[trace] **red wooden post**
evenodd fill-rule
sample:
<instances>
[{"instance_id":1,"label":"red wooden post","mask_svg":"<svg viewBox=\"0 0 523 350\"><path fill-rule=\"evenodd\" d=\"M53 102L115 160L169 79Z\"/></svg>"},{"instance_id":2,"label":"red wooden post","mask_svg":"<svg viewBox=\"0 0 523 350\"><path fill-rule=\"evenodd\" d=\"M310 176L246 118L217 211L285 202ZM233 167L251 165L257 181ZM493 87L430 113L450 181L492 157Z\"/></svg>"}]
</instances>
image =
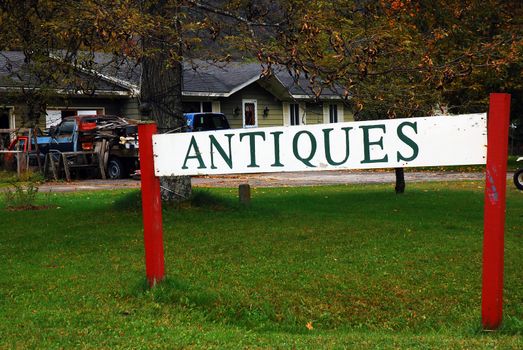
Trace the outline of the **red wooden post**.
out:
<instances>
[{"instance_id":1,"label":"red wooden post","mask_svg":"<svg viewBox=\"0 0 523 350\"><path fill-rule=\"evenodd\" d=\"M490 103L488 119L488 141L485 190L484 219L483 261L482 290L482 324L484 329L494 330L500 326L502 319L502 304L504 257L504 235L505 213L506 177L508 150L508 137L510 106L510 94L496 93L490 95Z\"/></svg>"},{"instance_id":2,"label":"red wooden post","mask_svg":"<svg viewBox=\"0 0 523 350\"><path fill-rule=\"evenodd\" d=\"M140 124L138 127L139 139L139 149L141 176L142 209L143 215L144 237L146 271L146 275L149 285L152 287L157 283L164 279L164 254L163 245L162 210L159 178L155 176L154 169L153 149L152 136L156 133L157 129L156 124Z\"/></svg>"}]
</instances>

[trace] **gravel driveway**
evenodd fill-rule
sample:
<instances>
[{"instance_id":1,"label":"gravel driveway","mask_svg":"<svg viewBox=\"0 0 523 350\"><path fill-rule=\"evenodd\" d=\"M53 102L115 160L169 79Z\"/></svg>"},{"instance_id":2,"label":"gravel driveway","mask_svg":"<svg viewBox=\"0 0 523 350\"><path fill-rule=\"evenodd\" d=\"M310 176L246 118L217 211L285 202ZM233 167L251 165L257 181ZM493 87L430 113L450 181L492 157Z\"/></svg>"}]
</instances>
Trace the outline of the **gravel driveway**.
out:
<instances>
[{"instance_id":1,"label":"gravel driveway","mask_svg":"<svg viewBox=\"0 0 523 350\"><path fill-rule=\"evenodd\" d=\"M387 172L335 171L317 171L315 172L299 172L254 174L207 176L192 177L192 183L194 187L236 187L240 184L247 183L254 187L310 186L317 185L351 184L364 183L395 183L394 171ZM104 190L134 188L140 188L140 181L131 179L121 180L90 180L74 181L69 183L63 182L47 183L40 186L40 192L65 192L87 190ZM483 180L485 175L481 173L449 172L405 172L405 182L446 181L477 180ZM507 178L513 176L508 173Z\"/></svg>"}]
</instances>

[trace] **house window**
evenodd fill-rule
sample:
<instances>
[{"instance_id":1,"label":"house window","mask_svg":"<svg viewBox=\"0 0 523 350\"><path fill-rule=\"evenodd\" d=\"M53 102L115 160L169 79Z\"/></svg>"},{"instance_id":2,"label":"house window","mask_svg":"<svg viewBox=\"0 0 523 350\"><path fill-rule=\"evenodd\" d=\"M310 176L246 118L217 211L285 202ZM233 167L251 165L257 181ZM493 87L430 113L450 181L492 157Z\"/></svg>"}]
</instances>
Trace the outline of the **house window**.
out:
<instances>
[{"instance_id":1,"label":"house window","mask_svg":"<svg viewBox=\"0 0 523 350\"><path fill-rule=\"evenodd\" d=\"M243 127L247 128L252 127L257 127L257 101L255 100L243 100Z\"/></svg>"},{"instance_id":2,"label":"house window","mask_svg":"<svg viewBox=\"0 0 523 350\"><path fill-rule=\"evenodd\" d=\"M191 102L184 102L182 103L183 113L191 113L208 112L212 112L212 102L208 101L193 101Z\"/></svg>"},{"instance_id":3,"label":"house window","mask_svg":"<svg viewBox=\"0 0 523 350\"><path fill-rule=\"evenodd\" d=\"M202 102L201 105L202 112L212 112L212 103L210 102Z\"/></svg>"},{"instance_id":4,"label":"house window","mask_svg":"<svg viewBox=\"0 0 523 350\"><path fill-rule=\"evenodd\" d=\"M336 104L330 104L329 107L329 122L332 123L337 123L338 121L338 109Z\"/></svg>"},{"instance_id":5,"label":"house window","mask_svg":"<svg viewBox=\"0 0 523 350\"><path fill-rule=\"evenodd\" d=\"M299 105L300 104L291 104L289 105L290 111L290 125L300 125Z\"/></svg>"},{"instance_id":6,"label":"house window","mask_svg":"<svg viewBox=\"0 0 523 350\"><path fill-rule=\"evenodd\" d=\"M194 113L201 112L200 103L201 102L183 102L182 105L183 113Z\"/></svg>"},{"instance_id":7,"label":"house window","mask_svg":"<svg viewBox=\"0 0 523 350\"><path fill-rule=\"evenodd\" d=\"M0 129L9 129L10 127L10 116L9 109L5 108L1 108L3 109L0 109Z\"/></svg>"},{"instance_id":8,"label":"house window","mask_svg":"<svg viewBox=\"0 0 523 350\"><path fill-rule=\"evenodd\" d=\"M11 115L10 110L11 109L5 108L1 108L0 111L0 129L13 129L14 127L14 121ZM11 137L9 132L5 132L7 133L0 133L0 149L5 149L8 147Z\"/></svg>"}]
</instances>

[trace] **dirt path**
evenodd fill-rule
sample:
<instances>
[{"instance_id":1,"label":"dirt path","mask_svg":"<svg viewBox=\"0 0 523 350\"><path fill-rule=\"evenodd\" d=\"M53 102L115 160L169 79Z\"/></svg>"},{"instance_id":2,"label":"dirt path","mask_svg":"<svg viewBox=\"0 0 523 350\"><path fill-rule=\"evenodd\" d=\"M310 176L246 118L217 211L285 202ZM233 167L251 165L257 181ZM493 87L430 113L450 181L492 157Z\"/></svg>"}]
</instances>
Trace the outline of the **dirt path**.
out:
<instances>
[{"instance_id":1,"label":"dirt path","mask_svg":"<svg viewBox=\"0 0 523 350\"><path fill-rule=\"evenodd\" d=\"M192 178L193 187L236 187L240 184L247 183L254 187L312 186L317 185L351 184L366 183L394 183L395 179L394 172L365 172L343 171L319 171L315 172L281 173L215 176L201 176ZM46 183L40 186L40 192L64 192L94 190L105 190L135 188L140 188L140 181L131 179L122 180L90 180L74 181L69 183L63 182ZM405 177L406 182L445 181L478 180L484 180L484 173L444 172L406 172ZM508 173L507 178L513 176Z\"/></svg>"}]
</instances>

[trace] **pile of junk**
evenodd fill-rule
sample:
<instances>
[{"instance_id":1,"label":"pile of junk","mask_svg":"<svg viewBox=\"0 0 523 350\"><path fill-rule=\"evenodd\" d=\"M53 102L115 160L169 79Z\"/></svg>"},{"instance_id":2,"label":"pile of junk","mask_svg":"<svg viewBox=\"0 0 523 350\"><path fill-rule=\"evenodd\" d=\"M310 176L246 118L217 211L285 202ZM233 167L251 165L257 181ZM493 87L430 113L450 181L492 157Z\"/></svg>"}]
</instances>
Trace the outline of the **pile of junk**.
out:
<instances>
[{"instance_id":1,"label":"pile of junk","mask_svg":"<svg viewBox=\"0 0 523 350\"><path fill-rule=\"evenodd\" d=\"M6 129L0 130L0 166L6 170L17 171L18 175L25 171L32 170L40 170L47 178L71 180L72 177L92 177L116 179L128 177L135 173L139 166L137 121L109 115L82 115L63 118L59 124L44 131L37 128L33 129L20 129L16 130Z\"/></svg>"}]
</instances>

